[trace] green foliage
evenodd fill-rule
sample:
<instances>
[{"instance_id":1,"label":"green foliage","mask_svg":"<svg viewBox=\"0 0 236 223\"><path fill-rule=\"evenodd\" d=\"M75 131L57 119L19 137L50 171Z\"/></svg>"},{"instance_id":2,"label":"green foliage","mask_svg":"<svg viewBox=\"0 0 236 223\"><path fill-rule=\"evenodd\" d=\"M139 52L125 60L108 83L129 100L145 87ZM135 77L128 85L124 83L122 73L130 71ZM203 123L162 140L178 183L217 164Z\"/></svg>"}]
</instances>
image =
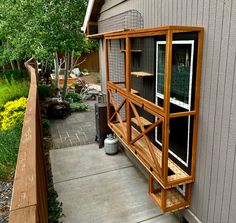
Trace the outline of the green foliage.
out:
<instances>
[{"instance_id":1,"label":"green foliage","mask_svg":"<svg viewBox=\"0 0 236 223\"><path fill-rule=\"evenodd\" d=\"M70 106L70 108L78 111L88 111L89 109L87 104L83 103L79 103L75 102L76 103L71 103Z\"/></svg>"},{"instance_id":2,"label":"green foliage","mask_svg":"<svg viewBox=\"0 0 236 223\"><path fill-rule=\"evenodd\" d=\"M85 68L81 71L84 73L88 73L88 69Z\"/></svg>"},{"instance_id":3,"label":"green foliage","mask_svg":"<svg viewBox=\"0 0 236 223\"><path fill-rule=\"evenodd\" d=\"M14 171L16 163L18 152L19 145L20 141L22 125L15 125L15 126L7 131L1 132L0 130L0 180L11 180L14 176Z\"/></svg>"},{"instance_id":4,"label":"green foliage","mask_svg":"<svg viewBox=\"0 0 236 223\"><path fill-rule=\"evenodd\" d=\"M39 98L42 99L43 99L50 96L51 90L51 86L49 85L43 84L38 86Z\"/></svg>"},{"instance_id":5,"label":"green foliage","mask_svg":"<svg viewBox=\"0 0 236 223\"><path fill-rule=\"evenodd\" d=\"M82 96L81 95L77 93L70 92L66 94L65 99L65 100L70 101L72 99L73 102L82 102Z\"/></svg>"},{"instance_id":6,"label":"green foliage","mask_svg":"<svg viewBox=\"0 0 236 223\"><path fill-rule=\"evenodd\" d=\"M59 219L63 216L62 211L62 203L58 201L58 195L53 186L48 189L48 222L51 223L59 223Z\"/></svg>"},{"instance_id":7,"label":"green foliage","mask_svg":"<svg viewBox=\"0 0 236 223\"><path fill-rule=\"evenodd\" d=\"M8 81L8 79L0 80L0 111L3 107L3 106L7 101L11 101L17 99L21 97L28 97L29 85L28 81L22 80L24 81L15 81L15 79L11 77L11 81Z\"/></svg>"},{"instance_id":8,"label":"green foliage","mask_svg":"<svg viewBox=\"0 0 236 223\"><path fill-rule=\"evenodd\" d=\"M54 188L53 183L51 168L50 160L49 155L49 151L52 147L52 140L51 135L49 130L50 128L50 123L48 119L46 118L42 118L42 125L44 138L43 139L44 143L44 148L45 156L46 166L48 181L48 195L47 199L48 205L48 222L51 223L57 223L61 222L58 220L63 216L62 209L62 203L58 201L58 195Z\"/></svg>"},{"instance_id":9,"label":"green foliage","mask_svg":"<svg viewBox=\"0 0 236 223\"><path fill-rule=\"evenodd\" d=\"M74 82L72 86L76 88L74 89L81 87L82 87L82 83L80 82L75 82L75 84Z\"/></svg>"},{"instance_id":10,"label":"green foliage","mask_svg":"<svg viewBox=\"0 0 236 223\"><path fill-rule=\"evenodd\" d=\"M42 125L44 136L49 136L50 134L50 123L48 119L46 118L42 118Z\"/></svg>"},{"instance_id":11,"label":"green foliage","mask_svg":"<svg viewBox=\"0 0 236 223\"><path fill-rule=\"evenodd\" d=\"M20 99L12 101L7 102L3 107L3 111L0 114L0 130L2 131L6 131L18 124L22 124L23 122L24 117L24 113L26 106L27 102L27 98L23 97L20 98Z\"/></svg>"},{"instance_id":12,"label":"green foliage","mask_svg":"<svg viewBox=\"0 0 236 223\"><path fill-rule=\"evenodd\" d=\"M18 60L30 58L32 56L44 62L52 59L55 52L75 51L75 56L81 55L84 52L89 52L97 48L97 42L86 40L80 30L82 25L87 5L88 0L47 0L49 1L39 0L30 1L22 0L15 1L9 0L3 0L0 5L0 38L3 44L0 47L0 65L8 62L12 60Z\"/></svg>"},{"instance_id":13,"label":"green foliage","mask_svg":"<svg viewBox=\"0 0 236 223\"><path fill-rule=\"evenodd\" d=\"M4 81L5 80L6 80L11 83L11 80L20 81L24 80L28 80L28 76L26 72L23 69L22 71L17 69L13 70L10 70L2 72L0 72L0 79Z\"/></svg>"},{"instance_id":14,"label":"green foliage","mask_svg":"<svg viewBox=\"0 0 236 223\"><path fill-rule=\"evenodd\" d=\"M99 83L100 83L100 76L97 76L96 78L96 82Z\"/></svg>"}]
</instances>

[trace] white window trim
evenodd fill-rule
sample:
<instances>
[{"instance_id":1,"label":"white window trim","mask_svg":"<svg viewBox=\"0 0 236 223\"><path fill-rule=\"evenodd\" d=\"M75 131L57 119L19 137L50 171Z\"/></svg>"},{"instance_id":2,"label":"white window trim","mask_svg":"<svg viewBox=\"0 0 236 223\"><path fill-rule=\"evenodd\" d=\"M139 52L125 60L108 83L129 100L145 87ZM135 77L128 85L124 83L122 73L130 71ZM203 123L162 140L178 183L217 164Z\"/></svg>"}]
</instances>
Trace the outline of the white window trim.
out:
<instances>
[{"instance_id":1,"label":"white window trim","mask_svg":"<svg viewBox=\"0 0 236 223\"><path fill-rule=\"evenodd\" d=\"M189 88L189 100L188 104L172 98L170 98L170 102L176 105L189 110L189 112L191 108L191 104L192 86L193 66L194 45L194 40L186 40L182 41L176 40L178 41L172 41L172 44L191 44L191 58L190 69ZM187 160L185 161L182 159L172 151L170 147L169 152L172 155L179 161L187 167L189 166L189 162L190 136L190 116L188 116L188 129L187 148ZM158 75L157 77L158 71L158 46L166 44L166 41L157 41L156 44L156 91L155 89L156 97L156 105L158 102L158 98L164 99L164 95L160 93L157 93L157 81ZM161 147L162 145L162 144L157 138L157 126L155 129L155 140Z\"/></svg>"}]
</instances>

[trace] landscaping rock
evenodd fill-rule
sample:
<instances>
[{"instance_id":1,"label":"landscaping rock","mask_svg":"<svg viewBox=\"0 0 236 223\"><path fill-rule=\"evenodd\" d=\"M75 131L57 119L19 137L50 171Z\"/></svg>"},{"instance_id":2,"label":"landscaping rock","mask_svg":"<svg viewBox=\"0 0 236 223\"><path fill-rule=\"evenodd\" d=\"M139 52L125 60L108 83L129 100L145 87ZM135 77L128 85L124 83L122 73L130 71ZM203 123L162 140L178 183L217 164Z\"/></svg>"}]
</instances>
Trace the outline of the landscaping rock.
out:
<instances>
[{"instance_id":1,"label":"landscaping rock","mask_svg":"<svg viewBox=\"0 0 236 223\"><path fill-rule=\"evenodd\" d=\"M49 118L54 119L63 119L67 117L67 116L71 114L70 109L70 107L69 102L65 101L60 102L58 101L52 101L48 108L47 113Z\"/></svg>"},{"instance_id":2,"label":"landscaping rock","mask_svg":"<svg viewBox=\"0 0 236 223\"><path fill-rule=\"evenodd\" d=\"M9 218L9 212L11 200L12 192L12 183L10 182L4 182L0 181L0 223L7 223Z\"/></svg>"},{"instance_id":3,"label":"landscaping rock","mask_svg":"<svg viewBox=\"0 0 236 223\"><path fill-rule=\"evenodd\" d=\"M59 101L58 99L50 98L52 99L47 98L49 99L40 102L41 110L42 115L45 116L45 115L49 117L51 119L63 119L70 115L71 114L69 102L65 101Z\"/></svg>"}]
</instances>

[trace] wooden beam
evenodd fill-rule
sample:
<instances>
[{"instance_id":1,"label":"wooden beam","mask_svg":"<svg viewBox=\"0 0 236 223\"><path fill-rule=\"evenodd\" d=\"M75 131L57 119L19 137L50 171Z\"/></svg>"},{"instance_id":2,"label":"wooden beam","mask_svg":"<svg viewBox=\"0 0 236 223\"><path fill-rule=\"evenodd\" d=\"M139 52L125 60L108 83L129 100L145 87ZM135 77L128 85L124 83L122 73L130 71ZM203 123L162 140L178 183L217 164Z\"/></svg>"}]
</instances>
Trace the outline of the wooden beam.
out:
<instances>
[{"instance_id":1,"label":"wooden beam","mask_svg":"<svg viewBox=\"0 0 236 223\"><path fill-rule=\"evenodd\" d=\"M36 206L30 206L23 208L12 211L11 212L9 220L10 223L34 223L38 222L38 215Z\"/></svg>"},{"instance_id":2,"label":"wooden beam","mask_svg":"<svg viewBox=\"0 0 236 223\"><path fill-rule=\"evenodd\" d=\"M125 137L126 133L126 129L125 129L121 115L118 113L117 112L117 117L121 125L123 132L123 137ZM112 103L116 111L118 110L118 106L116 101L111 91L109 90L108 90L110 94L110 97L112 101Z\"/></svg>"},{"instance_id":3,"label":"wooden beam","mask_svg":"<svg viewBox=\"0 0 236 223\"><path fill-rule=\"evenodd\" d=\"M167 191L163 188L161 188L161 207L164 212L166 211L166 207L167 197L167 193L166 195Z\"/></svg>"},{"instance_id":4,"label":"wooden beam","mask_svg":"<svg viewBox=\"0 0 236 223\"><path fill-rule=\"evenodd\" d=\"M123 99L123 100L117 109L111 117L110 120L111 122L112 120L120 110L122 108L126 101L126 99Z\"/></svg>"},{"instance_id":5,"label":"wooden beam","mask_svg":"<svg viewBox=\"0 0 236 223\"><path fill-rule=\"evenodd\" d=\"M196 115L196 111L188 111L186 112L182 112L172 113L168 116L171 118L176 118L180 117L191 116Z\"/></svg>"},{"instance_id":6,"label":"wooden beam","mask_svg":"<svg viewBox=\"0 0 236 223\"><path fill-rule=\"evenodd\" d=\"M191 195L192 187L192 183L188 184L186 184L186 196L185 194L187 204L190 204L191 200Z\"/></svg>"},{"instance_id":7,"label":"wooden beam","mask_svg":"<svg viewBox=\"0 0 236 223\"><path fill-rule=\"evenodd\" d=\"M131 47L131 42L129 38L127 37L126 36L126 41L125 64L125 73L126 87L126 91L130 93L131 91L131 78L130 74L131 70L131 51L130 53ZM126 102L126 114L127 132L127 142L129 143L131 140L131 115L129 99L127 99Z\"/></svg>"},{"instance_id":8,"label":"wooden beam","mask_svg":"<svg viewBox=\"0 0 236 223\"><path fill-rule=\"evenodd\" d=\"M205 29L203 27L187 26L163 26L159 27L149 28L133 30L118 32L116 33L106 34L105 37L110 39L111 38L117 38L121 35L124 39L124 35L128 35L128 37L142 37L146 36L165 35L168 31L172 31L172 33L185 32L200 32Z\"/></svg>"},{"instance_id":9,"label":"wooden beam","mask_svg":"<svg viewBox=\"0 0 236 223\"><path fill-rule=\"evenodd\" d=\"M195 96L194 109L196 112L193 122L193 133L192 148L191 167L191 174L193 177L194 180L195 178L196 160L196 153L198 129L198 123L199 109L200 91L201 73L202 62L203 44L204 33L203 30L198 33L198 41L197 60L196 79Z\"/></svg>"},{"instance_id":10,"label":"wooden beam","mask_svg":"<svg viewBox=\"0 0 236 223\"><path fill-rule=\"evenodd\" d=\"M164 130L163 134L164 134L163 144L162 148L163 148L162 152L163 166L163 174L164 182L167 183L168 171L168 161L169 141L169 123L170 103L170 97L171 83L172 63L172 44L173 34L171 30L168 30L168 33L166 37L166 43L165 68L164 87L164 109L165 115L164 126Z\"/></svg>"},{"instance_id":11,"label":"wooden beam","mask_svg":"<svg viewBox=\"0 0 236 223\"><path fill-rule=\"evenodd\" d=\"M162 174L161 167L153 150L152 146L150 142L150 139L144 134L143 136L145 140L147 145L152 158L155 165L155 166L159 172L161 176ZM138 113L135 107L131 102L130 105L138 122L140 128L143 134L144 131L145 133L145 130L143 126Z\"/></svg>"},{"instance_id":12,"label":"wooden beam","mask_svg":"<svg viewBox=\"0 0 236 223\"><path fill-rule=\"evenodd\" d=\"M133 144L142 137L147 134L157 126L161 123L162 123L163 120L159 119L158 121L154 123L142 132L134 139L129 143ZM141 118L140 121L142 122Z\"/></svg>"},{"instance_id":13,"label":"wooden beam","mask_svg":"<svg viewBox=\"0 0 236 223\"><path fill-rule=\"evenodd\" d=\"M31 59L25 63L28 72L30 77L30 86L27 104L24 119L16 167L10 211L10 223L33 222L38 221L44 223L48 222L47 193L47 178L42 139L42 133L40 111L37 90L37 70L33 67L31 65L35 66Z\"/></svg>"},{"instance_id":14,"label":"wooden beam","mask_svg":"<svg viewBox=\"0 0 236 223\"><path fill-rule=\"evenodd\" d=\"M113 83L109 81L107 84L107 87L115 91L122 96L128 98L130 102L134 103L134 104L144 108L150 113L155 116L160 117L160 116L164 117L165 113L163 112L163 108L137 95L130 93L132 92L127 92L127 90L126 89L114 84Z\"/></svg>"}]
</instances>

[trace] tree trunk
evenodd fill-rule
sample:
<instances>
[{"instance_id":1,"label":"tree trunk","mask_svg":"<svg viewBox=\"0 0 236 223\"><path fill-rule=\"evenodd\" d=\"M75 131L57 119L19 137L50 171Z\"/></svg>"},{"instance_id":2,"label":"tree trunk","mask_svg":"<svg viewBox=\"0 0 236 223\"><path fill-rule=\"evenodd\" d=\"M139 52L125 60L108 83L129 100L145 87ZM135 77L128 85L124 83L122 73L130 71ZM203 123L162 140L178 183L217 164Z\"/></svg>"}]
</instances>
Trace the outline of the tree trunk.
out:
<instances>
[{"instance_id":1,"label":"tree trunk","mask_svg":"<svg viewBox=\"0 0 236 223\"><path fill-rule=\"evenodd\" d=\"M11 60L10 62L12 70L16 69L15 68L14 61Z\"/></svg>"},{"instance_id":2,"label":"tree trunk","mask_svg":"<svg viewBox=\"0 0 236 223\"><path fill-rule=\"evenodd\" d=\"M48 63L48 59L46 59L44 66L44 72L43 70L44 74L47 72Z\"/></svg>"},{"instance_id":3,"label":"tree trunk","mask_svg":"<svg viewBox=\"0 0 236 223\"><path fill-rule=\"evenodd\" d=\"M57 51L54 55L54 60L55 74L55 86L57 90L57 97L59 94L59 63Z\"/></svg>"},{"instance_id":4,"label":"tree trunk","mask_svg":"<svg viewBox=\"0 0 236 223\"><path fill-rule=\"evenodd\" d=\"M66 51L65 54L65 66L64 81L63 90L62 94L62 98L64 99L66 94L67 88L68 75L69 67L70 59L70 55L69 51Z\"/></svg>"},{"instance_id":5,"label":"tree trunk","mask_svg":"<svg viewBox=\"0 0 236 223\"><path fill-rule=\"evenodd\" d=\"M17 68L20 72L21 70L21 65L19 61L17 59L16 63L17 61Z\"/></svg>"},{"instance_id":6,"label":"tree trunk","mask_svg":"<svg viewBox=\"0 0 236 223\"><path fill-rule=\"evenodd\" d=\"M72 50L71 57L71 62L69 68L70 71L72 71L74 64L74 50Z\"/></svg>"}]
</instances>

